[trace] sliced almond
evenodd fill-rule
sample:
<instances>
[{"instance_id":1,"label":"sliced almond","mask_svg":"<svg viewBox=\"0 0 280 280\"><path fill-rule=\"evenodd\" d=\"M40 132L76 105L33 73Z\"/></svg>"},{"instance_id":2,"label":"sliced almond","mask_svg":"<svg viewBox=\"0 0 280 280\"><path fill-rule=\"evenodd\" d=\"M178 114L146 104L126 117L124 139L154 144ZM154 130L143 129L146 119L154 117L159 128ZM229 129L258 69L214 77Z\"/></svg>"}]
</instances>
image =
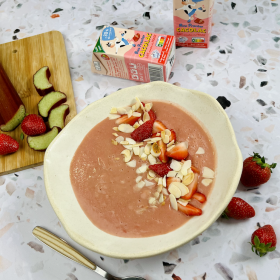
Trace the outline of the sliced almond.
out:
<instances>
[{"instance_id":1,"label":"sliced almond","mask_svg":"<svg viewBox=\"0 0 280 280\"><path fill-rule=\"evenodd\" d=\"M172 140L168 145L167 143L167 148L171 147L174 143L174 140Z\"/></svg>"},{"instance_id":2,"label":"sliced almond","mask_svg":"<svg viewBox=\"0 0 280 280\"><path fill-rule=\"evenodd\" d=\"M113 130L118 131L119 131L118 127L113 127Z\"/></svg>"},{"instance_id":3,"label":"sliced almond","mask_svg":"<svg viewBox=\"0 0 280 280\"><path fill-rule=\"evenodd\" d=\"M136 144L136 141L131 138L127 137L126 136L126 140L128 143L133 145Z\"/></svg>"},{"instance_id":4,"label":"sliced almond","mask_svg":"<svg viewBox=\"0 0 280 280\"><path fill-rule=\"evenodd\" d=\"M165 130L164 130L162 132L161 130L161 135L162 141L164 139L165 135Z\"/></svg>"},{"instance_id":5,"label":"sliced almond","mask_svg":"<svg viewBox=\"0 0 280 280\"><path fill-rule=\"evenodd\" d=\"M145 145L144 144L143 142L138 142L135 144L133 144L133 147Z\"/></svg>"},{"instance_id":6,"label":"sliced almond","mask_svg":"<svg viewBox=\"0 0 280 280\"><path fill-rule=\"evenodd\" d=\"M167 150L167 151L171 151L175 146L176 145L172 145L168 147Z\"/></svg>"},{"instance_id":7,"label":"sliced almond","mask_svg":"<svg viewBox=\"0 0 280 280\"><path fill-rule=\"evenodd\" d=\"M147 103L146 102L145 107L146 112L149 112L151 109L153 105L152 103Z\"/></svg>"},{"instance_id":8,"label":"sliced almond","mask_svg":"<svg viewBox=\"0 0 280 280\"><path fill-rule=\"evenodd\" d=\"M163 187L166 187L166 174L163 178L163 185L162 183Z\"/></svg>"},{"instance_id":9,"label":"sliced almond","mask_svg":"<svg viewBox=\"0 0 280 280\"><path fill-rule=\"evenodd\" d=\"M157 142L161 140L161 137L155 137L151 138L148 138L142 141L148 142L147 141L153 142Z\"/></svg>"},{"instance_id":10,"label":"sliced almond","mask_svg":"<svg viewBox=\"0 0 280 280\"><path fill-rule=\"evenodd\" d=\"M109 114L109 117L108 115L109 120L111 120L116 119L121 117L121 115L115 114Z\"/></svg>"},{"instance_id":11,"label":"sliced almond","mask_svg":"<svg viewBox=\"0 0 280 280\"><path fill-rule=\"evenodd\" d=\"M145 182L143 181L141 181L137 183L137 187L141 189L145 186Z\"/></svg>"},{"instance_id":12,"label":"sliced almond","mask_svg":"<svg viewBox=\"0 0 280 280\"><path fill-rule=\"evenodd\" d=\"M130 118L131 117L133 113L132 109L130 109L127 113L128 118Z\"/></svg>"},{"instance_id":13,"label":"sliced almond","mask_svg":"<svg viewBox=\"0 0 280 280\"><path fill-rule=\"evenodd\" d=\"M163 185L163 179L164 178L160 177L159 176L158 185Z\"/></svg>"},{"instance_id":14,"label":"sliced almond","mask_svg":"<svg viewBox=\"0 0 280 280\"><path fill-rule=\"evenodd\" d=\"M194 173L189 173L189 174L183 177L182 183L187 186L192 183L192 182L194 179Z\"/></svg>"},{"instance_id":15,"label":"sliced almond","mask_svg":"<svg viewBox=\"0 0 280 280\"><path fill-rule=\"evenodd\" d=\"M122 146L126 149L132 150L133 146L133 145L126 144Z\"/></svg>"},{"instance_id":16,"label":"sliced almond","mask_svg":"<svg viewBox=\"0 0 280 280\"><path fill-rule=\"evenodd\" d=\"M113 145L118 145L118 142L113 139L111 141Z\"/></svg>"},{"instance_id":17,"label":"sliced almond","mask_svg":"<svg viewBox=\"0 0 280 280\"><path fill-rule=\"evenodd\" d=\"M169 143L169 136L167 135L166 134L163 140L163 141L165 144Z\"/></svg>"},{"instance_id":18,"label":"sliced almond","mask_svg":"<svg viewBox=\"0 0 280 280\"><path fill-rule=\"evenodd\" d=\"M204 179L201 181L204 186L209 186L212 182L214 180L210 179Z\"/></svg>"},{"instance_id":19,"label":"sliced almond","mask_svg":"<svg viewBox=\"0 0 280 280\"><path fill-rule=\"evenodd\" d=\"M121 158L115 158L115 160L119 160Z\"/></svg>"},{"instance_id":20,"label":"sliced almond","mask_svg":"<svg viewBox=\"0 0 280 280\"><path fill-rule=\"evenodd\" d=\"M142 180L142 176L138 176L136 179L136 183L138 183Z\"/></svg>"},{"instance_id":21,"label":"sliced almond","mask_svg":"<svg viewBox=\"0 0 280 280\"><path fill-rule=\"evenodd\" d=\"M136 103L132 106L132 110L134 111L138 110L141 104L141 100L140 102L139 98L136 98Z\"/></svg>"},{"instance_id":22,"label":"sliced almond","mask_svg":"<svg viewBox=\"0 0 280 280\"><path fill-rule=\"evenodd\" d=\"M146 153L142 153L142 155L140 155L140 157L143 161L147 160L147 154Z\"/></svg>"},{"instance_id":23,"label":"sliced almond","mask_svg":"<svg viewBox=\"0 0 280 280\"><path fill-rule=\"evenodd\" d=\"M156 184L153 182L151 182L147 180L144 180L145 184L147 187L153 186Z\"/></svg>"},{"instance_id":24,"label":"sliced almond","mask_svg":"<svg viewBox=\"0 0 280 280\"><path fill-rule=\"evenodd\" d=\"M180 162L176 160L172 159L170 166L173 170L178 172L179 171L181 170L182 166Z\"/></svg>"},{"instance_id":25,"label":"sliced almond","mask_svg":"<svg viewBox=\"0 0 280 280\"><path fill-rule=\"evenodd\" d=\"M168 194L169 196L169 194L166 188L163 188L162 191L163 194L167 196Z\"/></svg>"},{"instance_id":26,"label":"sliced almond","mask_svg":"<svg viewBox=\"0 0 280 280\"><path fill-rule=\"evenodd\" d=\"M164 200L162 192L159 197L159 203L162 203Z\"/></svg>"},{"instance_id":27,"label":"sliced almond","mask_svg":"<svg viewBox=\"0 0 280 280\"><path fill-rule=\"evenodd\" d=\"M127 141L121 141L120 144L123 145L129 145L129 142ZM132 148L132 147L131 146L131 148Z\"/></svg>"},{"instance_id":28,"label":"sliced almond","mask_svg":"<svg viewBox=\"0 0 280 280\"><path fill-rule=\"evenodd\" d=\"M156 204L156 198L154 197L150 197L149 200L149 204L152 205Z\"/></svg>"},{"instance_id":29,"label":"sliced almond","mask_svg":"<svg viewBox=\"0 0 280 280\"><path fill-rule=\"evenodd\" d=\"M153 143L151 150L151 154L155 157L159 157L160 153L161 155L161 150L158 144L157 143Z\"/></svg>"},{"instance_id":30,"label":"sliced almond","mask_svg":"<svg viewBox=\"0 0 280 280\"><path fill-rule=\"evenodd\" d=\"M117 114L118 113L117 108L113 107L112 107L110 111L110 114Z\"/></svg>"},{"instance_id":31,"label":"sliced almond","mask_svg":"<svg viewBox=\"0 0 280 280\"><path fill-rule=\"evenodd\" d=\"M173 181L169 186L168 189L168 191L172 194L177 198L181 197L182 196L180 188L177 187L174 183Z\"/></svg>"},{"instance_id":32,"label":"sliced almond","mask_svg":"<svg viewBox=\"0 0 280 280\"><path fill-rule=\"evenodd\" d=\"M117 107L117 113L121 115L123 115L127 114L127 110L124 108L123 107L119 107L118 109Z\"/></svg>"},{"instance_id":33,"label":"sliced almond","mask_svg":"<svg viewBox=\"0 0 280 280\"><path fill-rule=\"evenodd\" d=\"M172 182L174 183L170 183L175 185L180 189L181 193L181 196L183 196L187 194L188 192L189 194L189 190L183 183L177 182Z\"/></svg>"},{"instance_id":34,"label":"sliced almond","mask_svg":"<svg viewBox=\"0 0 280 280\"><path fill-rule=\"evenodd\" d=\"M189 202L191 200L187 200L180 198L179 197L178 203L179 203L184 206L186 206Z\"/></svg>"},{"instance_id":35,"label":"sliced almond","mask_svg":"<svg viewBox=\"0 0 280 280\"><path fill-rule=\"evenodd\" d=\"M156 163L157 161L155 157L151 154L148 156L148 159L151 165L157 164Z\"/></svg>"},{"instance_id":36,"label":"sliced almond","mask_svg":"<svg viewBox=\"0 0 280 280\"><path fill-rule=\"evenodd\" d=\"M119 143L122 143L120 142L124 141L124 137L122 136L118 136L115 140Z\"/></svg>"},{"instance_id":37,"label":"sliced almond","mask_svg":"<svg viewBox=\"0 0 280 280\"><path fill-rule=\"evenodd\" d=\"M155 177L154 180L157 184L159 179L158 177Z\"/></svg>"},{"instance_id":38,"label":"sliced almond","mask_svg":"<svg viewBox=\"0 0 280 280\"><path fill-rule=\"evenodd\" d=\"M181 167L181 172L183 175L187 175L188 173L188 169L191 168L191 160L188 160L184 162L182 168Z\"/></svg>"},{"instance_id":39,"label":"sliced almond","mask_svg":"<svg viewBox=\"0 0 280 280\"><path fill-rule=\"evenodd\" d=\"M132 161L125 163L130 167L135 168L136 166L136 160L132 160Z\"/></svg>"},{"instance_id":40,"label":"sliced almond","mask_svg":"<svg viewBox=\"0 0 280 280\"><path fill-rule=\"evenodd\" d=\"M132 115L133 116L137 117L141 117L141 113L137 112L133 112Z\"/></svg>"},{"instance_id":41,"label":"sliced almond","mask_svg":"<svg viewBox=\"0 0 280 280\"><path fill-rule=\"evenodd\" d=\"M201 147L200 146L196 152L196 154L205 154L205 150Z\"/></svg>"},{"instance_id":42,"label":"sliced almond","mask_svg":"<svg viewBox=\"0 0 280 280\"><path fill-rule=\"evenodd\" d=\"M146 111L143 116L143 122L146 122L150 120L150 117L148 113Z\"/></svg>"},{"instance_id":43,"label":"sliced almond","mask_svg":"<svg viewBox=\"0 0 280 280\"><path fill-rule=\"evenodd\" d=\"M150 144L146 144L145 149L144 147L144 151L148 156L151 152L151 149L152 145Z\"/></svg>"},{"instance_id":44,"label":"sliced almond","mask_svg":"<svg viewBox=\"0 0 280 280\"><path fill-rule=\"evenodd\" d=\"M131 133L135 130L131 125L127 124L120 124L118 127L119 131L126 133Z\"/></svg>"},{"instance_id":45,"label":"sliced almond","mask_svg":"<svg viewBox=\"0 0 280 280\"><path fill-rule=\"evenodd\" d=\"M207 167L203 167L202 172L202 177L206 178L210 178L213 179L215 174L213 170Z\"/></svg>"},{"instance_id":46,"label":"sliced almond","mask_svg":"<svg viewBox=\"0 0 280 280\"><path fill-rule=\"evenodd\" d=\"M178 207L176 199L174 195L172 194L169 195L170 203L171 207L175 210L178 211Z\"/></svg>"},{"instance_id":47,"label":"sliced almond","mask_svg":"<svg viewBox=\"0 0 280 280\"><path fill-rule=\"evenodd\" d=\"M126 149L127 150L124 150L120 153L124 155L124 160L126 163L129 162L132 156L132 154L130 150Z\"/></svg>"},{"instance_id":48,"label":"sliced almond","mask_svg":"<svg viewBox=\"0 0 280 280\"><path fill-rule=\"evenodd\" d=\"M182 173L181 172L180 170L176 175L176 177L182 180L183 180L183 176L184 177Z\"/></svg>"},{"instance_id":49,"label":"sliced almond","mask_svg":"<svg viewBox=\"0 0 280 280\"><path fill-rule=\"evenodd\" d=\"M147 171L148 165L144 164L136 170L137 175L138 174L145 173Z\"/></svg>"},{"instance_id":50,"label":"sliced almond","mask_svg":"<svg viewBox=\"0 0 280 280\"><path fill-rule=\"evenodd\" d=\"M171 131L168 129L165 130L165 135L171 136L169 135L171 135Z\"/></svg>"},{"instance_id":51,"label":"sliced almond","mask_svg":"<svg viewBox=\"0 0 280 280\"><path fill-rule=\"evenodd\" d=\"M139 157L141 157L141 156L144 152L144 147L140 147L139 150Z\"/></svg>"},{"instance_id":52,"label":"sliced almond","mask_svg":"<svg viewBox=\"0 0 280 280\"><path fill-rule=\"evenodd\" d=\"M137 121L133 126L133 128L137 129L140 125Z\"/></svg>"},{"instance_id":53,"label":"sliced almond","mask_svg":"<svg viewBox=\"0 0 280 280\"><path fill-rule=\"evenodd\" d=\"M120 136L116 133L112 133L113 136L117 137Z\"/></svg>"},{"instance_id":54,"label":"sliced almond","mask_svg":"<svg viewBox=\"0 0 280 280\"><path fill-rule=\"evenodd\" d=\"M161 193L160 192L162 191L163 187L162 185L159 185L157 189L157 192Z\"/></svg>"},{"instance_id":55,"label":"sliced almond","mask_svg":"<svg viewBox=\"0 0 280 280\"><path fill-rule=\"evenodd\" d=\"M153 170L149 170L149 173L150 177L154 178L156 175L156 174Z\"/></svg>"},{"instance_id":56,"label":"sliced almond","mask_svg":"<svg viewBox=\"0 0 280 280\"><path fill-rule=\"evenodd\" d=\"M133 151L135 155L139 155L139 149L140 151L139 146L135 146L137 147L133 147Z\"/></svg>"},{"instance_id":57,"label":"sliced almond","mask_svg":"<svg viewBox=\"0 0 280 280\"><path fill-rule=\"evenodd\" d=\"M176 171L169 171L167 175L167 177L175 177L177 173Z\"/></svg>"},{"instance_id":58,"label":"sliced almond","mask_svg":"<svg viewBox=\"0 0 280 280\"><path fill-rule=\"evenodd\" d=\"M148 172L147 175L147 179L149 180L153 180L153 179L149 174Z\"/></svg>"},{"instance_id":59,"label":"sliced almond","mask_svg":"<svg viewBox=\"0 0 280 280\"><path fill-rule=\"evenodd\" d=\"M144 123L141 119L138 121L140 126Z\"/></svg>"},{"instance_id":60,"label":"sliced almond","mask_svg":"<svg viewBox=\"0 0 280 280\"><path fill-rule=\"evenodd\" d=\"M159 192L155 192L154 195L155 198L157 199L159 196L160 195Z\"/></svg>"}]
</instances>

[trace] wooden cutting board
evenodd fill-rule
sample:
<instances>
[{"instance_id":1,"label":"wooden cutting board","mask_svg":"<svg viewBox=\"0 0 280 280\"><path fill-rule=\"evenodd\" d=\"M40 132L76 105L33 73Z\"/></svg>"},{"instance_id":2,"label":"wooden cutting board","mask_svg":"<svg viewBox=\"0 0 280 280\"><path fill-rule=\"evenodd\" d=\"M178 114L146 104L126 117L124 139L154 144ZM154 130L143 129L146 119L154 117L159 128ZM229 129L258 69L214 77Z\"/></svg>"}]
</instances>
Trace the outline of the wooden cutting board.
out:
<instances>
[{"instance_id":1,"label":"wooden cutting board","mask_svg":"<svg viewBox=\"0 0 280 280\"><path fill-rule=\"evenodd\" d=\"M67 124L76 114L76 110L74 97L68 63L63 37L61 33L57 31L52 31L46 33L0 45L0 61L8 76L22 100L25 106L28 114L34 113L38 114L37 105L41 98L37 92L33 84L33 75L39 69L44 66L49 66L51 74L50 81L53 85L55 90L64 92L67 96L67 103L70 108L70 112L66 119ZM20 138L22 132L20 125L14 131L7 133L20 143L20 148L16 153L3 156L0 155L0 175L7 174L43 164L44 156L45 153L32 150L28 145L26 141L26 135L22 141Z\"/></svg>"}]
</instances>

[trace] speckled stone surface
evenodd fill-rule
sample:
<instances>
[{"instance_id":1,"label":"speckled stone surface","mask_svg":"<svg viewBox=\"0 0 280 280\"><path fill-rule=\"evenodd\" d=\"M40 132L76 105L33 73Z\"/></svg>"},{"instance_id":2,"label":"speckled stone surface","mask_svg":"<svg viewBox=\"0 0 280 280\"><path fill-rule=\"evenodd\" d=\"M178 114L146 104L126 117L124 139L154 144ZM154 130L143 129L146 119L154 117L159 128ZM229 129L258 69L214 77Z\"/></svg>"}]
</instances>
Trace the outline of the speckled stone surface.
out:
<instances>
[{"instance_id":1,"label":"speckled stone surface","mask_svg":"<svg viewBox=\"0 0 280 280\"><path fill-rule=\"evenodd\" d=\"M269 182L254 190L246 190L243 186L239 185L236 195L246 200L255 208L256 216L252 219L240 222L219 220L192 242L165 254L150 258L137 260L122 260L105 257L89 251L74 243L67 235L51 207L45 192L42 167L35 168L0 177L0 279L7 280L32 279L37 280L61 279L65 280L100 279L95 273L61 256L39 242L31 233L36 224L43 226L64 238L103 268L119 276L132 275L140 275L149 280L163 279L170 280L173 273L185 280L221 279L252 280L280 280L280 252L276 250L261 259L253 254L248 243L252 233L259 225L272 224L278 237L280 233L280 183L280 98L279 94L280 82L280 16L279 1L260 0L241 0L233 2L220 0L215 2L211 42L209 49L180 48L176 50L176 62L169 82L183 87L203 91L219 99L225 107L232 103L226 110L234 128L243 156L247 157L253 151L262 153L270 162L277 162L279 166L275 169ZM78 112L92 102L112 93L118 89L135 85L136 82L92 74L90 70L91 53L102 25L109 25L165 34L173 34L172 18L172 1L154 0L129 1L125 0L90 1L2 0L0 4L0 44L52 30L59 30L64 36Z\"/></svg>"}]
</instances>

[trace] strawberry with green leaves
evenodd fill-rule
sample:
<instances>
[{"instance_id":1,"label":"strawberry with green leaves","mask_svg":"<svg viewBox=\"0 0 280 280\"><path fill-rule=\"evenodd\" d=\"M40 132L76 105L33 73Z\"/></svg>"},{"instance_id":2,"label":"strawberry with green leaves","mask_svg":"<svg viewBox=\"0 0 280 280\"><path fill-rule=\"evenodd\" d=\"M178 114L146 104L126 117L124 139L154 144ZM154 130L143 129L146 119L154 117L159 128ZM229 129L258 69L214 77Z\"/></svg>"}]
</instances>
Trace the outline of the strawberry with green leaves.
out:
<instances>
[{"instance_id":1,"label":"strawberry with green leaves","mask_svg":"<svg viewBox=\"0 0 280 280\"><path fill-rule=\"evenodd\" d=\"M265 163L265 158L260 156L258 153L254 153L254 155L244 160L243 165L243 169L241 177L241 183L246 187L255 187L265 183L269 180L273 169L276 167L276 163L272 163L271 165Z\"/></svg>"},{"instance_id":2,"label":"strawberry with green leaves","mask_svg":"<svg viewBox=\"0 0 280 280\"><path fill-rule=\"evenodd\" d=\"M265 255L269 252L274 251L276 248L277 240L276 235L272 226L270 225L266 225L262 227L253 232L251 239L252 251L256 253L257 255L261 257Z\"/></svg>"}]
</instances>

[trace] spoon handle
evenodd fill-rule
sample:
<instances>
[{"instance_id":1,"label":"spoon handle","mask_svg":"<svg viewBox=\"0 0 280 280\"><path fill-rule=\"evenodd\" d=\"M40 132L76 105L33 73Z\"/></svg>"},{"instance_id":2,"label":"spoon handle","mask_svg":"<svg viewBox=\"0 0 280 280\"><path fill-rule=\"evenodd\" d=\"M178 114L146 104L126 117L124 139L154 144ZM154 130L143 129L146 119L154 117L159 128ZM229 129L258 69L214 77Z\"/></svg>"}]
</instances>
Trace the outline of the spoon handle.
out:
<instances>
[{"instance_id":1,"label":"spoon handle","mask_svg":"<svg viewBox=\"0 0 280 280\"><path fill-rule=\"evenodd\" d=\"M41 227L38 226L33 229L33 235L36 237L45 244L53 249L66 257L71 259L83 265L92 270L96 270L97 266L95 264L80 253L63 240L47 230Z\"/></svg>"}]
</instances>

